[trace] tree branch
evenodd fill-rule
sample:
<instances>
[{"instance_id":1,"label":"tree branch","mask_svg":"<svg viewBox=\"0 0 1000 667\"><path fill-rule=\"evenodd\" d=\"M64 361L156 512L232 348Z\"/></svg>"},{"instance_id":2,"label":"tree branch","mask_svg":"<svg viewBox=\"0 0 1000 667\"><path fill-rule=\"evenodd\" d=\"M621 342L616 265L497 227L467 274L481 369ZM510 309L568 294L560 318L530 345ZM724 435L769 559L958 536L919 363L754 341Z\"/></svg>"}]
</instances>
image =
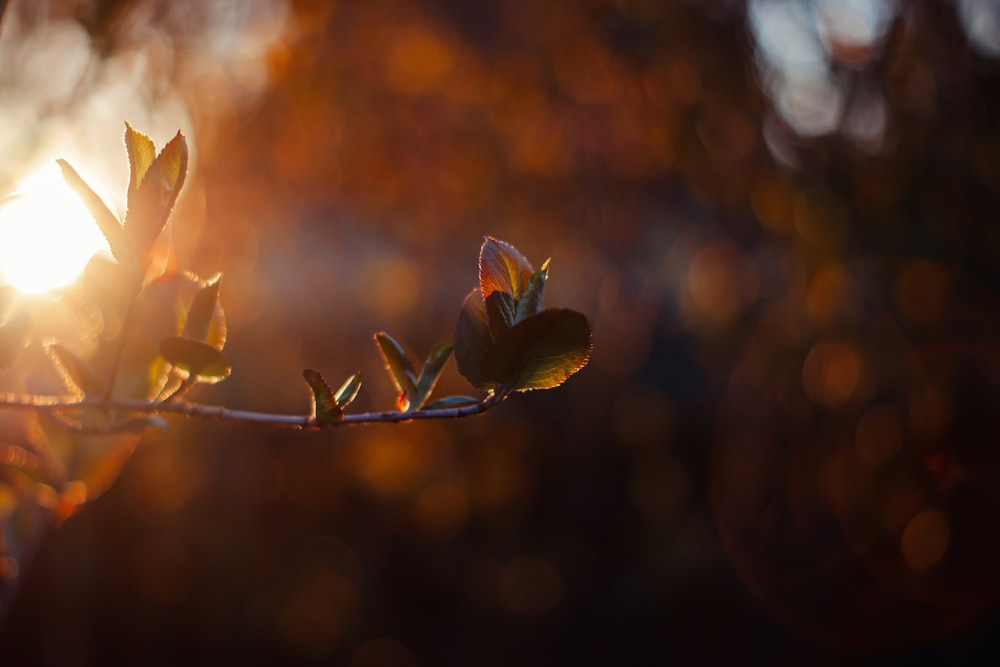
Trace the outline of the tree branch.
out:
<instances>
[{"instance_id":1,"label":"tree branch","mask_svg":"<svg viewBox=\"0 0 1000 667\"><path fill-rule=\"evenodd\" d=\"M395 411L377 411L344 415L342 420L327 424L319 424L312 415L270 413L233 409L221 406L206 405L177 399L152 403L138 400L113 400L107 403L103 398L77 400L70 397L0 393L0 408L29 410L49 414L80 410L118 410L141 414L177 414L195 419L259 425L304 430L317 430L344 425L354 425L372 423L397 423L417 420L440 419L458 419L486 412L504 400L504 396L492 394L477 402L456 407L403 412ZM107 429L108 434L115 429Z\"/></svg>"}]
</instances>

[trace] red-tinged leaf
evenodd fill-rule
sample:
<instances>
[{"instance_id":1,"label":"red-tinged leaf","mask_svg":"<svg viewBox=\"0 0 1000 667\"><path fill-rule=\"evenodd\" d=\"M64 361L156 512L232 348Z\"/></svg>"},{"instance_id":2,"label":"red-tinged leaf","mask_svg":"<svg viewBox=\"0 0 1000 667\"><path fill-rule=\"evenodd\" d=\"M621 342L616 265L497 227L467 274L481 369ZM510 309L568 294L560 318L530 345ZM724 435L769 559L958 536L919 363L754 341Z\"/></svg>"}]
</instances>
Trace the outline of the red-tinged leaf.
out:
<instances>
[{"instance_id":1,"label":"red-tinged leaf","mask_svg":"<svg viewBox=\"0 0 1000 667\"><path fill-rule=\"evenodd\" d=\"M413 401L416 409L420 409L426 402L433 390L448 359L452 353L453 347L452 341L443 341L434 347L429 354L421 371L417 384L417 394Z\"/></svg>"},{"instance_id":2,"label":"red-tinged leaf","mask_svg":"<svg viewBox=\"0 0 1000 667\"><path fill-rule=\"evenodd\" d=\"M197 377L199 381L208 383L217 382L228 377L231 372L231 366L225 354L215 347L205 342L179 336L172 336L162 340L160 344L160 354L177 368Z\"/></svg>"},{"instance_id":3,"label":"red-tinged leaf","mask_svg":"<svg viewBox=\"0 0 1000 667\"><path fill-rule=\"evenodd\" d=\"M207 342L222 350L225 340L225 331L224 318L221 333L217 331L215 336L212 336L214 326L220 318L216 312L221 310L219 303L219 294L221 283L221 274L217 274L195 295L187 314L184 331L184 336Z\"/></svg>"},{"instance_id":4,"label":"red-tinged leaf","mask_svg":"<svg viewBox=\"0 0 1000 667\"><path fill-rule=\"evenodd\" d=\"M81 358L59 343L55 343L45 347L46 352L68 391L85 395L99 395L104 391L106 384L89 362Z\"/></svg>"},{"instance_id":5,"label":"red-tinged leaf","mask_svg":"<svg viewBox=\"0 0 1000 667\"><path fill-rule=\"evenodd\" d=\"M130 190L124 228L126 237L135 253L141 258L143 267L148 261L148 252L164 227L186 177L188 162L188 151L185 137L179 132L164 147L141 176L134 191Z\"/></svg>"},{"instance_id":6,"label":"red-tinged leaf","mask_svg":"<svg viewBox=\"0 0 1000 667\"><path fill-rule=\"evenodd\" d=\"M556 387L588 363L592 347L591 331L585 316L574 311L562 309L550 309L527 318L510 329L485 352L479 366L480 373L501 386L504 391L522 391Z\"/></svg>"},{"instance_id":7,"label":"red-tinged leaf","mask_svg":"<svg viewBox=\"0 0 1000 667\"><path fill-rule=\"evenodd\" d=\"M117 217L68 162L62 159L55 160L60 167L64 179L82 200L107 242L113 256L120 264L130 264L134 262L136 257L126 241L124 231L121 223Z\"/></svg>"},{"instance_id":8,"label":"red-tinged leaf","mask_svg":"<svg viewBox=\"0 0 1000 667\"><path fill-rule=\"evenodd\" d=\"M480 372L480 363L486 351L492 344L487 319L485 306L479 289L475 289L467 296L458 317L453 340L456 363L460 374L478 389L487 390L493 389L496 383L491 381Z\"/></svg>"},{"instance_id":9,"label":"red-tinged leaf","mask_svg":"<svg viewBox=\"0 0 1000 667\"><path fill-rule=\"evenodd\" d=\"M500 291L493 291L485 300L486 315L491 339L495 340L508 329L515 324L516 305L513 298L509 293Z\"/></svg>"},{"instance_id":10,"label":"red-tinged leaf","mask_svg":"<svg viewBox=\"0 0 1000 667\"><path fill-rule=\"evenodd\" d=\"M333 399L336 403L338 407L342 410L355 400L360 390L362 382L362 374L358 372L349 377L333 395Z\"/></svg>"},{"instance_id":11,"label":"red-tinged leaf","mask_svg":"<svg viewBox=\"0 0 1000 667\"><path fill-rule=\"evenodd\" d=\"M400 396L405 398L399 400L398 405L402 406L399 411L405 411L409 406L410 399L416 395L417 378L412 362L399 343L385 332L380 332L375 335L375 340L386 364L387 369L397 391Z\"/></svg>"},{"instance_id":12,"label":"red-tinged leaf","mask_svg":"<svg viewBox=\"0 0 1000 667\"><path fill-rule=\"evenodd\" d=\"M318 425L327 425L339 422L343 419L343 411L335 399L332 391L319 372L311 369L304 369L303 376L311 390L313 399L312 416Z\"/></svg>"},{"instance_id":13,"label":"red-tinged leaf","mask_svg":"<svg viewBox=\"0 0 1000 667\"><path fill-rule=\"evenodd\" d=\"M516 303L534 270L532 266L514 246L488 236L481 247L479 261L480 289L485 300L493 291L501 291L510 294Z\"/></svg>"}]
</instances>

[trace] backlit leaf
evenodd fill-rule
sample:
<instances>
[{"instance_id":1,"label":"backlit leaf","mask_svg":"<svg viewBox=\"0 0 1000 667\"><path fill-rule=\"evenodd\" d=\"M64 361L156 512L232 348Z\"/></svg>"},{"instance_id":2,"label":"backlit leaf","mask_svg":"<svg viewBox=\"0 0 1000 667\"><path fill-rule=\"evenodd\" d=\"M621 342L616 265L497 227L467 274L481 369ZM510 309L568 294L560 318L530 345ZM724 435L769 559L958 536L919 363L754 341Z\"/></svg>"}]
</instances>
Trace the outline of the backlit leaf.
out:
<instances>
[{"instance_id":1,"label":"backlit leaf","mask_svg":"<svg viewBox=\"0 0 1000 667\"><path fill-rule=\"evenodd\" d=\"M311 369L304 369L303 376L312 391L313 400L312 415L318 425L326 425L336 423L343 419L343 411L334 398L332 391L319 372Z\"/></svg>"},{"instance_id":2,"label":"backlit leaf","mask_svg":"<svg viewBox=\"0 0 1000 667\"><path fill-rule=\"evenodd\" d=\"M56 161L60 167L64 180L76 193L86 206L106 240L114 258L120 263L127 264L135 261L135 255L126 242L122 224L101 199L66 160L58 159Z\"/></svg>"},{"instance_id":3,"label":"backlit leaf","mask_svg":"<svg viewBox=\"0 0 1000 667\"><path fill-rule=\"evenodd\" d=\"M179 369L197 377L199 381L208 382L216 382L228 377L231 371L231 366L225 354L215 347L203 341L179 336L172 336L163 339L160 344L160 352L164 358Z\"/></svg>"},{"instance_id":4,"label":"backlit leaf","mask_svg":"<svg viewBox=\"0 0 1000 667\"><path fill-rule=\"evenodd\" d=\"M127 201L131 202L138 188L156 157L155 145L151 138L145 134L135 129L126 121L125 142L130 169L130 179L127 193L128 197Z\"/></svg>"},{"instance_id":5,"label":"backlit leaf","mask_svg":"<svg viewBox=\"0 0 1000 667\"><path fill-rule=\"evenodd\" d=\"M534 270L532 266L513 245L487 236L480 250L479 266L480 288L484 299L488 299L492 292L501 291L510 294L516 303Z\"/></svg>"},{"instance_id":6,"label":"backlit leaf","mask_svg":"<svg viewBox=\"0 0 1000 667\"><path fill-rule=\"evenodd\" d=\"M133 191L131 182L124 227L125 235L134 251L143 261L144 267L148 261L148 252L164 227L186 177L188 162L188 149L184 136L179 132L164 147L140 177ZM140 147L141 160L145 160L146 150Z\"/></svg>"},{"instance_id":7,"label":"backlit leaf","mask_svg":"<svg viewBox=\"0 0 1000 667\"><path fill-rule=\"evenodd\" d=\"M508 292L494 291L485 299L486 314L490 337L494 340L516 323L515 317L516 311L516 305L512 296Z\"/></svg>"},{"instance_id":8,"label":"backlit leaf","mask_svg":"<svg viewBox=\"0 0 1000 667\"><path fill-rule=\"evenodd\" d=\"M207 342L221 349L222 345L217 345L209 339L213 323L216 319L216 312L219 308L219 292L221 284L221 275L216 275L205 287L201 288L194 298L188 311L184 331L185 336ZM225 343L225 335L223 331L221 343Z\"/></svg>"},{"instance_id":9,"label":"backlit leaf","mask_svg":"<svg viewBox=\"0 0 1000 667\"><path fill-rule=\"evenodd\" d=\"M480 363L486 350L492 345L492 340L487 322L486 309L479 289L475 289L467 296L458 317L453 340L456 363L460 374L464 377L476 388L486 390L492 389L497 384L484 376L480 371Z\"/></svg>"},{"instance_id":10,"label":"backlit leaf","mask_svg":"<svg viewBox=\"0 0 1000 667\"><path fill-rule=\"evenodd\" d=\"M395 340L385 332L375 334L375 339L397 391L401 397L405 397L400 401L401 411L405 411L416 392L417 377L412 362L407 354Z\"/></svg>"},{"instance_id":11,"label":"backlit leaf","mask_svg":"<svg viewBox=\"0 0 1000 667\"><path fill-rule=\"evenodd\" d=\"M522 293L517 302L514 320L518 322L541 311L542 307L545 285L547 280L548 268L550 260L546 259L541 268L531 274Z\"/></svg>"},{"instance_id":12,"label":"backlit leaf","mask_svg":"<svg viewBox=\"0 0 1000 667\"><path fill-rule=\"evenodd\" d=\"M453 350L453 345L451 341L443 341L434 347L429 354L421 371L417 384L416 394L413 400L414 407L420 410L432 392L445 365Z\"/></svg>"},{"instance_id":13,"label":"backlit leaf","mask_svg":"<svg viewBox=\"0 0 1000 667\"><path fill-rule=\"evenodd\" d=\"M521 391L556 387L588 363L592 347L591 331L585 316L574 311L562 309L550 309L527 318L504 333L484 354L479 366L481 375L497 383L506 391Z\"/></svg>"},{"instance_id":14,"label":"backlit leaf","mask_svg":"<svg viewBox=\"0 0 1000 667\"><path fill-rule=\"evenodd\" d=\"M333 399L341 410L354 401L360 391L362 376L360 372L358 372L349 377L333 395Z\"/></svg>"},{"instance_id":15,"label":"backlit leaf","mask_svg":"<svg viewBox=\"0 0 1000 667\"><path fill-rule=\"evenodd\" d=\"M90 363L78 356L59 343L55 343L45 347L45 350L64 383L68 391L85 395L98 395L102 393L106 385L104 381L97 373Z\"/></svg>"}]
</instances>

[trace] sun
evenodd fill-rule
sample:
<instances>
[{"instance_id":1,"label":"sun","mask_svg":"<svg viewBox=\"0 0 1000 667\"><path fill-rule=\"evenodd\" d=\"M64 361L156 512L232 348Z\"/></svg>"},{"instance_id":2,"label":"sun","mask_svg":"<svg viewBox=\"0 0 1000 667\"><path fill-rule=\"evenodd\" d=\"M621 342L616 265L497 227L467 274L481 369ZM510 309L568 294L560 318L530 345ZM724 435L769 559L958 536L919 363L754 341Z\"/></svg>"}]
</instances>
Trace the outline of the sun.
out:
<instances>
[{"instance_id":1,"label":"sun","mask_svg":"<svg viewBox=\"0 0 1000 667\"><path fill-rule=\"evenodd\" d=\"M66 286L77 278L94 255L109 248L107 243L86 207L63 179L55 162L31 174L20 183L15 193L0 206L0 284L10 284L23 294L40 294Z\"/></svg>"}]
</instances>

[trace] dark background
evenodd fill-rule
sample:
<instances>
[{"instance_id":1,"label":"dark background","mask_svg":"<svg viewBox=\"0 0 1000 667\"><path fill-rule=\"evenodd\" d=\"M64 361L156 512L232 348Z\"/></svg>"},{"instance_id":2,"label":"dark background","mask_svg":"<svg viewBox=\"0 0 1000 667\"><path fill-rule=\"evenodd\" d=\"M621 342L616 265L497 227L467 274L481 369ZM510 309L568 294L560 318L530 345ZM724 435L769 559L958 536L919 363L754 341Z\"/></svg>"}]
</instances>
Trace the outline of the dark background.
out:
<instances>
[{"instance_id":1,"label":"dark background","mask_svg":"<svg viewBox=\"0 0 1000 667\"><path fill-rule=\"evenodd\" d=\"M1000 68L996 2L759 2L630 0L479 2L380 0L373 2L133 2L11 3L5 18L5 100L41 84L18 76L17 49L45 26L75 24L91 50L88 70L40 107L36 134L92 125L114 170L125 162L118 138L123 118L164 142L181 126L193 148L192 173L172 222L174 261L205 276L222 270L233 377L193 394L202 401L249 409L300 412L309 408L301 368L319 368L330 379L366 373L358 410L390 407L394 397L370 335L385 329L421 355L450 333L463 296L476 284L476 256L484 234L511 241L536 265L552 256L546 304L575 308L590 318L596 344L590 365L559 389L516 397L486 415L458 422L382 425L309 433L173 420L170 432L147 435L110 490L49 534L29 563L0 639L0 664L337 664L353 665L666 664L956 664L997 658L1000 511L1000 309ZM95 105L126 72L140 72L120 104ZM450 365L441 390L469 392Z\"/></svg>"}]
</instances>

